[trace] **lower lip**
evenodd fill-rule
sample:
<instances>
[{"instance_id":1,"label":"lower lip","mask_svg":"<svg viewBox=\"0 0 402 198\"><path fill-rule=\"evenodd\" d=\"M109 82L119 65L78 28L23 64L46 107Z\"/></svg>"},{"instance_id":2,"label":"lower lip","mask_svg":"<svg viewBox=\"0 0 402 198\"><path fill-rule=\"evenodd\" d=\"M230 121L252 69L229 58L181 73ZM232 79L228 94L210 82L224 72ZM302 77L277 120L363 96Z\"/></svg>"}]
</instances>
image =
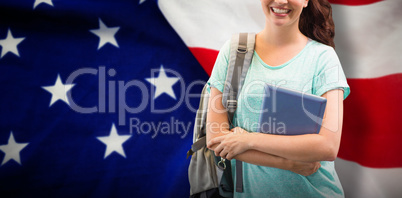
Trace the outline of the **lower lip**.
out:
<instances>
[{"instance_id":1,"label":"lower lip","mask_svg":"<svg viewBox=\"0 0 402 198\"><path fill-rule=\"evenodd\" d=\"M288 15L290 15L288 14L292 11L290 11L287 13L282 14L276 13L273 11L273 8L271 8L271 12L276 16L280 17L284 17Z\"/></svg>"}]
</instances>

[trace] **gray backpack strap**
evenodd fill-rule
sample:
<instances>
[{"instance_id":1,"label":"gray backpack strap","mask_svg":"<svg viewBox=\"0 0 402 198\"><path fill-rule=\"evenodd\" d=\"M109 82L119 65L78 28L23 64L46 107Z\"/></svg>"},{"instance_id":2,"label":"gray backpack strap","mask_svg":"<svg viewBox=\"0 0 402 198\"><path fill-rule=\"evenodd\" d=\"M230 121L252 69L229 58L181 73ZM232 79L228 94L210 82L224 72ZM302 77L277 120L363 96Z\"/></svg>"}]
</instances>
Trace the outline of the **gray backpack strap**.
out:
<instances>
[{"instance_id":1,"label":"gray backpack strap","mask_svg":"<svg viewBox=\"0 0 402 198\"><path fill-rule=\"evenodd\" d=\"M250 33L248 34L247 45L247 51L245 56L244 61L243 71L241 77L240 86L239 90L241 90L242 86L243 86L245 77L246 77L247 71L250 66L254 51L255 43L255 33ZM236 160L236 192L243 192L243 173L242 168L243 166L242 161L238 160Z\"/></svg>"},{"instance_id":2,"label":"gray backpack strap","mask_svg":"<svg viewBox=\"0 0 402 198\"><path fill-rule=\"evenodd\" d=\"M196 113L196 119L194 124L194 128L193 143L192 147L187 153L187 158L192 155L204 146L206 145L206 140L205 127L207 112L209 98L209 94L207 90L208 85L206 84L203 88L201 95L199 104L199 108Z\"/></svg>"},{"instance_id":3,"label":"gray backpack strap","mask_svg":"<svg viewBox=\"0 0 402 198\"><path fill-rule=\"evenodd\" d=\"M191 149L187 152L187 156L186 159L202 148L206 145L206 136L199 138L198 140L194 142Z\"/></svg>"},{"instance_id":4,"label":"gray backpack strap","mask_svg":"<svg viewBox=\"0 0 402 198\"><path fill-rule=\"evenodd\" d=\"M207 86L206 84L201 94L200 104L194 125L193 147L188 151L187 156L193 155L189 168L190 194L195 194L213 188L219 187L219 193L223 196L222 192L225 186L233 187L231 172L231 166L229 165L223 175L219 176L216 170L216 163L218 161L211 151L205 147L206 143L206 136L205 132L206 120L206 113L208 106L209 95L207 91L206 92ZM228 119L230 124L232 124L234 115L237 105L237 99L241 90L248 70L250 65L254 50L255 38L255 33L242 33L233 36L232 38L229 64L222 99L222 103L228 111ZM236 175L237 179L236 188L237 192L243 192L242 161L236 161ZM225 191L227 195L231 194L230 189ZM217 178L226 177L220 182ZM210 174L205 174L205 171L212 173Z\"/></svg>"},{"instance_id":5,"label":"gray backpack strap","mask_svg":"<svg viewBox=\"0 0 402 198\"><path fill-rule=\"evenodd\" d=\"M237 106L237 98L242 86L250 64L254 49L255 37L255 33L242 33L238 34L234 34L232 37L231 42L230 56L226 79L224 88L223 93L223 98L222 100L223 104L228 111L228 117L229 123L231 123ZM203 111L207 111L209 96L207 89L208 85L205 85L202 91L200 100L199 107L205 107L197 109L198 118L194 124L194 128L195 134L199 134L199 137L193 136L193 143L192 148L187 153L187 158L195 152L199 150L202 146L206 144L205 132L203 124L206 122L206 115Z\"/></svg>"},{"instance_id":6,"label":"gray backpack strap","mask_svg":"<svg viewBox=\"0 0 402 198\"><path fill-rule=\"evenodd\" d=\"M239 94L245 79L248 70L250 66L251 61L254 50L255 38L255 33L240 33L232 36L229 63L223 93L222 103L228 111L228 119L230 124L232 124L234 113L237 107L237 98Z\"/></svg>"},{"instance_id":7,"label":"gray backpack strap","mask_svg":"<svg viewBox=\"0 0 402 198\"><path fill-rule=\"evenodd\" d=\"M233 119L237 106L238 97L243 85L248 70L250 66L252 57L254 52L255 40L255 33L241 33L233 36L231 42L231 47L229 63L222 100L224 105L228 111L228 119L230 124L233 125ZM242 165L242 161L236 160L236 192L243 192L243 180Z\"/></svg>"}]
</instances>

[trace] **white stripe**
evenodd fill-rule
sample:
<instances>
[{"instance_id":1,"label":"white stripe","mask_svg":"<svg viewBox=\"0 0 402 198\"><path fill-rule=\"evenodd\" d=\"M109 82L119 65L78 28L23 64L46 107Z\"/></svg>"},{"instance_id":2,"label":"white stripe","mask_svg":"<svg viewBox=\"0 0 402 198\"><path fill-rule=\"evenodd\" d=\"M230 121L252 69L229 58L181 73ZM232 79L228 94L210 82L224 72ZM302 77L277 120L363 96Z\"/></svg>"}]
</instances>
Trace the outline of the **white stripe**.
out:
<instances>
[{"instance_id":1,"label":"white stripe","mask_svg":"<svg viewBox=\"0 0 402 198\"><path fill-rule=\"evenodd\" d=\"M333 5L333 14L336 27L336 50L343 65L344 70L348 78L371 78L383 76L396 73L402 73L402 11L402 1L384 1L379 3L363 6L355 6ZM233 0L229 1L205 0L159 0L158 3L161 10L169 22L183 40L188 47L200 47L219 50L223 43L230 38L233 33L244 32L258 32L263 29L265 18L261 8L260 1Z\"/></svg>"},{"instance_id":2,"label":"white stripe","mask_svg":"<svg viewBox=\"0 0 402 198\"><path fill-rule=\"evenodd\" d=\"M395 73L402 73L402 11L402 1L394 1L390 0L364 6L351 6L333 5L333 15L336 28L336 34L335 38L336 46L336 51L343 65L343 68L348 78L371 78L383 76Z\"/></svg>"},{"instance_id":3,"label":"white stripe","mask_svg":"<svg viewBox=\"0 0 402 198\"><path fill-rule=\"evenodd\" d=\"M338 158L335 162L335 167L340 180L342 185L345 192L345 197L357 198L378 197L376 198L387 197L402 197L402 168L377 169L364 167L356 163L344 160Z\"/></svg>"},{"instance_id":4,"label":"white stripe","mask_svg":"<svg viewBox=\"0 0 402 198\"><path fill-rule=\"evenodd\" d=\"M372 78L397 73L402 73L402 2L390 0L365 6L353 6L333 5L333 14L336 27L336 50L341 60L343 67L348 78ZM159 8L188 47L201 47L219 50L223 43L230 38L232 33L245 32L257 32L263 29L265 18L261 10L259 1L233 0L229 1L205 0L159 0ZM402 168L394 169L374 169L361 166L356 163L337 158L336 163L336 168L347 197L402 197Z\"/></svg>"},{"instance_id":5,"label":"white stripe","mask_svg":"<svg viewBox=\"0 0 402 198\"><path fill-rule=\"evenodd\" d=\"M229 40L232 34L242 32L259 32L264 28L265 18L259 1L231 0L222 1L212 0L159 0L158 4L163 14L179 35L188 47L200 47L218 50L221 48L225 41Z\"/></svg>"}]
</instances>

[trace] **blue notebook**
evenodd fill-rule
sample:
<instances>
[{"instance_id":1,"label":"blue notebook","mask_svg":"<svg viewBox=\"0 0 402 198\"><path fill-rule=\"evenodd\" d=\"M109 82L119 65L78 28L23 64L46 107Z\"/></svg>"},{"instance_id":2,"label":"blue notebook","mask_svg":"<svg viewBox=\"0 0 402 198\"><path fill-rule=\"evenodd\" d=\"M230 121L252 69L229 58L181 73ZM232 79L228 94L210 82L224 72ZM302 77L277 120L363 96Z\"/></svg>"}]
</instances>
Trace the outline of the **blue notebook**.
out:
<instances>
[{"instance_id":1,"label":"blue notebook","mask_svg":"<svg viewBox=\"0 0 402 198\"><path fill-rule=\"evenodd\" d=\"M262 104L262 111L259 119L258 132L264 133L284 135L295 135L319 133L326 105L326 98L281 87L277 87L266 83L265 87L265 91Z\"/></svg>"}]
</instances>

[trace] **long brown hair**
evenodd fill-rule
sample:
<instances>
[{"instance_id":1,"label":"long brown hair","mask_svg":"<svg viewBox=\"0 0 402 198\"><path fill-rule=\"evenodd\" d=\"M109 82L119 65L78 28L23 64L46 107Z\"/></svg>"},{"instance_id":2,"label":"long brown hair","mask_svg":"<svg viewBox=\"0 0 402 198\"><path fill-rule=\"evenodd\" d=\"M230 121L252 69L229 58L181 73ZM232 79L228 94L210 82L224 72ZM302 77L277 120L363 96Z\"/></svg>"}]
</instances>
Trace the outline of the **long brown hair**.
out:
<instances>
[{"instance_id":1,"label":"long brown hair","mask_svg":"<svg viewBox=\"0 0 402 198\"><path fill-rule=\"evenodd\" d=\"M312 39L335 48L334 40L335 32L335 27L332 16L332 8L330 3L326 0L309 0L308 7L304 8L300 16L299 27L300 31L306 36Z\"/></svg>"}]
</instances>

